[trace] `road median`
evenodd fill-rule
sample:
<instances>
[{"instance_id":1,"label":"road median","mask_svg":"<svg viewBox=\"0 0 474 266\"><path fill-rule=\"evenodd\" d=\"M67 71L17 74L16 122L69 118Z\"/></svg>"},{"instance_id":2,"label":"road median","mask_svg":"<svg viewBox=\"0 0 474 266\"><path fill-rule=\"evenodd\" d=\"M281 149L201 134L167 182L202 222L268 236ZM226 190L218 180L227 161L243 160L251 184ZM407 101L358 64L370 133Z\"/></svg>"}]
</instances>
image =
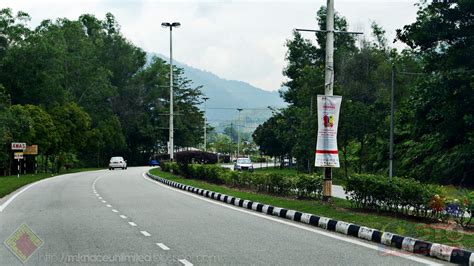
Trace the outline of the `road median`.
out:
<instances>
[{"instance_id":1,"label":"road median","mask_svg":"<svg viewBox=\"0 0 474 266\"><path fill-rule=\"evenodd\" d=\"M423 255L459 264L473 264L474 258L469 250L423 240L372 228L352 223L291 209L258 202L253 200L235 196L200 188L195 185L187 185L162 177L164 173L154 172L154 174L147 172L148 177L167 185L173 187L208 198L246 209L299 222L318 227L323 229L366 240L379 244L400 249L406 252Z\"/></svg>"}]
</instances>

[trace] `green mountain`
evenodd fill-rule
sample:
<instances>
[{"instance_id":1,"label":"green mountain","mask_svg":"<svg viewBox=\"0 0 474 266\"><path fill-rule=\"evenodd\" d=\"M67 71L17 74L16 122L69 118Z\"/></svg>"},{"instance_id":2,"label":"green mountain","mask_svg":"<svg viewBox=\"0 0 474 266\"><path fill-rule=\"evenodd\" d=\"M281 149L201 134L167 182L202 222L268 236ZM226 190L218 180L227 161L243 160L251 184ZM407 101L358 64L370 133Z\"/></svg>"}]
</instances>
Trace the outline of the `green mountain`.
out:
<instances>
[{"instance_id":1,"label":"green mountain","mask_svg":"<svg viewBox=\"0 0 474 266\"><path fill-rule=\"evenodd\" d=\"M206 115L209 124L216 127L216 131L222 131L222 129L230 125L235 126L238 124L238 108L244 109L241 113L241 125L242 131L251 132L260 124L267 120L271 115L271 110L267 107L280 108L286 105L279 95L278 91L266 91L241 81L224 79L219 77L211 72L195 68L174 60L173 63L177 66L184 69L184 75L194 82L192 83L197 86L202 85L202 91L206 97L210 97L207 102ZM157 56L167 61L169 58L159 54L150 54L150 56Z\"/></svg>"}]
</instances>

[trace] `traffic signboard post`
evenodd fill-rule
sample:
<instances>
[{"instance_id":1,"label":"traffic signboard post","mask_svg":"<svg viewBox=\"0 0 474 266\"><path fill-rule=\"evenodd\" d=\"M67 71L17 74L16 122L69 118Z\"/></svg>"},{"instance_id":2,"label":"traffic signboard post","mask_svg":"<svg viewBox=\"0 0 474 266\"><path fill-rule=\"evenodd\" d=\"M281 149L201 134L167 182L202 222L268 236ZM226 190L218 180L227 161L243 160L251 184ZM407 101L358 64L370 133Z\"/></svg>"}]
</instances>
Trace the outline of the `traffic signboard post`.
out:
<instances>
[{"instance_id":1,"label":"traffic signboard post","mask_svg":"<svg viewBox=\"0 0 474 266\"><path fill-rule=\"evenodd\" d=\"M21 161L24 157L22 156L24 155L23 152L15 152L14 155L14 159L18 160L17 161L17 178L21 177L20 176L20 159Z\"/></svg>"},{"instance_id":2,"label":"traffic signboard post","mask_svg":"<svg viewBox=\"0 0 474 266\"><path fill-rule=\"evenodd\" d=\"M12 142L11 145L11 150L19 150L23 151L25 150L27 146L26 143Z\"/></svg>"},{"instance_id":3,"label":"traffic signboard post","mask_svg":"<svg viewBox=\"0 0 474 266\"><path fill-rule=\"evenodd\" d=\"M27 147L26 143L20 142L12 142L11 145L11 150L14 151L22 151L20 152L14 152L14 159L17 160L17 175L18 179L20 175L20 160L23 160L24 157L22 156L24 155L23 151L25 151Z\"/></svg>"}]
</instances>

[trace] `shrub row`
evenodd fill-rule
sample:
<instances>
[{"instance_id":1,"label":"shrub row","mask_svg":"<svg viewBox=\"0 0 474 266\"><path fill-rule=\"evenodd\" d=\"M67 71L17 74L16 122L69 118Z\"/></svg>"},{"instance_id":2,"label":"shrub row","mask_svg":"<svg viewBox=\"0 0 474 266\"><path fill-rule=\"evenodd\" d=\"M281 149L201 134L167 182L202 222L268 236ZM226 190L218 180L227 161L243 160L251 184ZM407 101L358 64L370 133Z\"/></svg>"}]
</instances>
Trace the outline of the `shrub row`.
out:
<instances>
[{"instance_id":1,"label":"shrub row","mask_svg":"<svg viewBox=\"0 0 474 266\"><path fill-rule=\"evenodd\" d=\"M446 195L444 188L438 185L424 184L412 179L394 177L390 180L385 177L381 176L366 174L355 174L348 178L345 189L346 193L350 195L349 200L352 204L359 208L370 209L400 213L407 215L426 218L439 219L445 221L452 217L459 224L463 226L469 226L472 220L463 216L466 213L472 216L474 203L474 194L470 194L460 199L449 199L443 195Z\"/></svg>"},{"instance_id":2,"label":"shrub row","mask_svg":"<svg viewBox=\"0 0 474 266\"><path fill-rule=\"evenodd\" d=\"M243 188L263 192L285 196L296 196L299 198L320 198L322 193L322 176L302 174L294 176L288 176L276 173L240 172L229 170L216 165L186 164L181 164L165 162L160 165L162 170L168 172L172 172L180 175L186 178L198 179L217 184L224 184L233 187Z\"/></svg>"}]
</instances>

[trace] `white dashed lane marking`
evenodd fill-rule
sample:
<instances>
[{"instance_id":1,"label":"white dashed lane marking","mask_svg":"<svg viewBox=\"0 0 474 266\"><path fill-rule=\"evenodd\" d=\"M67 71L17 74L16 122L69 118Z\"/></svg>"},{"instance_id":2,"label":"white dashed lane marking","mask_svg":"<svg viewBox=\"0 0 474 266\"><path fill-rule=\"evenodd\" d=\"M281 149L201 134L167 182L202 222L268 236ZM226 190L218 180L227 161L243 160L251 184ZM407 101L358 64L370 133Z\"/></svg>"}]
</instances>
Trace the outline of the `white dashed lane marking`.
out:
<instances>
[{"instance_id":1,"label":"white dashed lane marking","mask_svg":"<svg viewBox=\"0 0 474 266\"><path fill-rule=\"evenodd\" d=\"M180 259L179 262L186 266L192 266L194 265L185 259Z\"/></svg>"},{"instance_id":2,"label":"white dashed lane marking","mask_svg":"<svg viewBox=\"0 0 474 266\"><path fill-rule=\"evenodd\" d=\"M171 249L162 243L157 243L155 244L161 248L161 249L167 251L165 250L169 250Z\"/></svg>"},{"instance_id":3,"label":"white dashed lane marking","mask_svg":"<svg viewBox=\"0 0 474 266\"><path fill-rule=\"evenodd\" d=\"M105 205L110 208L113 207L109 204Z\"/></svg>"},{"instance_id":4,"label":"white dashed lane marking","mask_svg":"<svg viewBox=\"0 0 474 266\"><path fill-rule=\"evenodd\" d=\"M148 237L152 235L150 234L146 231L140 231L143 235Z\"/></svg>"},{"instance_id":5,"label":"white dashed lane marking","mask_svg":"<svg viewBox=\"0 0 474 266\"><path fill-rule=\"evenodd\" d=\"M127 222L132 226L136 226L138 225L133 222Z\"/></svg>"},{"instance_id":6,"label":"white dashed lane marking","mask_svg":"<svg viewBox=\"0 0 474 266\"><path fill-rule=\"evenodd\" d=\"M123 219L127 219L127 216L123 215L121 215L119 216Z\"/></svg>"},{"instance_id":7,"label":"white dashed lane marking","mask_svg":"<svg viewBox=\"0 0 474 266\"><path fill-rule=\"evenodd\" d=\"M114 209L112 209L112 212L117 213L118 213L118 210Z\"/></svg>"}]
</instances>

